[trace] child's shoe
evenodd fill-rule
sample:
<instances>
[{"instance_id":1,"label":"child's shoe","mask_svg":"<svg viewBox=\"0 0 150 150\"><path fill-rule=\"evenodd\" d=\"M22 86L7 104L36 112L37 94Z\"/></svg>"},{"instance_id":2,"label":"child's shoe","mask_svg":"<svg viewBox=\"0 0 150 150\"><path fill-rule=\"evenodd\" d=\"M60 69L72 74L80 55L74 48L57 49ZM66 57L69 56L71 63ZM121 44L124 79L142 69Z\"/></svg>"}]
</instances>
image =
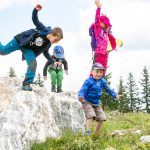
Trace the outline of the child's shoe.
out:
<instances>
[{"instance_id":1,"label":"child's shoe","mask_svg":"<svg viewBox=\"0 0 150 150\"><path fill-rule=\"evenodd\" d=\"M85 135L90 136L91 135L91 131L89 130L88 129L85 133Z\"/></svg>"},{"instance_id":2,"label":"child's shoe","mask_svg":"<svg viewBox=\"0 0 150 150\"><path fill-rule=\"evenodd\" d=\"M61 88L62 87L57 87L57 93L59 93L63 92Z\"/></svg>"},{"instance_id":3,"label":"child's shoe","mask_svg":"<svg viewBox=\"0 0 150 150\"><path fill-rule=\"evenodd\" d=\"M52 86L51 88L51 92L56 92L56 90L55 86Z\"/></svg>"},{"instance_id":4,"label":"child's shoe","mask_svg":"<svg viewBox=\"0 0 150 150\"><path fill-rule=\"evenodd\" d=\"M23 85L21 89L25 91L32 91L32 86L31 88L30 83L23 83Z\"/></svg>"}]
</instances>

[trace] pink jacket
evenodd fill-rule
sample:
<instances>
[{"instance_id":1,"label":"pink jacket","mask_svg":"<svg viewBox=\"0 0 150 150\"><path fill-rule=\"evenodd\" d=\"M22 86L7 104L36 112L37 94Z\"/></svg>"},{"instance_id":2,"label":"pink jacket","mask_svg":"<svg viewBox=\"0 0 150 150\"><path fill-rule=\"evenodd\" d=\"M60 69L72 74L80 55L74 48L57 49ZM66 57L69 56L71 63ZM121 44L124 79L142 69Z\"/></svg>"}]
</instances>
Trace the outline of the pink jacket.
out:
<instances>
[{"instance_id":1,"label":"pink jacket","mask_svg":"<svg viewBox=\"0 0 150 150\"><path fill-rule=\"evenodd\" d=\"M94 26L95 37L98 44L96 49L95 52L97 53L106 54L107 50L106 52L107 48L108 40L108 37L111 44L113 50L114 49L116 48L116 44L115 39L111 33L110 35L110 33L103 30L100 25L101 19L100 13L101 9L99 8L98 7L96 11L95 22L92 26Z\"/></svg>"}]
</instances>

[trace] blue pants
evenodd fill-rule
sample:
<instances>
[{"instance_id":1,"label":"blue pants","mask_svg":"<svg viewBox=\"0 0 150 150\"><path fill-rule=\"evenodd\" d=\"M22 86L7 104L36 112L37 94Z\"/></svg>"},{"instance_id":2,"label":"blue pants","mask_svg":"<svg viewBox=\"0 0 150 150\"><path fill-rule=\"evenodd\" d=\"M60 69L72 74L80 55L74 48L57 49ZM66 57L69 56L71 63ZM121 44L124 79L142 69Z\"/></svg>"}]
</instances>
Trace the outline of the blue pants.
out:
<instances>
[{"instance_id":1,"label":"blue pants","mask_svg":"<svg viewBox=\"0 0 150 150\"><path fill-rule=\"evenodd\" d=\"M28 66L27 69L27 73L26 71L25 78L23 84L32 83L34 79L37 65L36 57L33 51L33 50L25 48L20 47L20 46L15 38L13 40L8 43L8 44L4 46L0 43L0 55L6 55L17 50L22 50L23 54Z\"/></svg>"}]
</instances>

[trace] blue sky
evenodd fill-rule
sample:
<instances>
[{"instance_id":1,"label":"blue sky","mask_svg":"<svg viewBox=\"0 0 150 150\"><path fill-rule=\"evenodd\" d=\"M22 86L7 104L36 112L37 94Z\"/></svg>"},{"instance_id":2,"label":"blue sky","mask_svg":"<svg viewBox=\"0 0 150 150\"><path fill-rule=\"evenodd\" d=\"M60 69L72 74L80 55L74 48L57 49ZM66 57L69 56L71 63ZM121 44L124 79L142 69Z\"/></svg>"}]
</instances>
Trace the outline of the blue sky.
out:
<instances>
[{"instance_id":1,"label":"blue sky","mask_svg":"<svg viewBox=\"0 0 150 150\"><path fill-rule=\"evenodd\" d=\"M65 50L65 54L69 64L69 76L64 75L64 83L63 88L66 90L79 90L84 80L88 77L91 66L90 62L91 58L90 38L88 35L88 29L90 25L94 20L95 13L96 7L93 0L65 0L61 1L55 0L56 1L44 0L0 0L0 17L1 23L0 40L4 45L11 40L13 36L20 32L27 30L34 27L31 18L32 10L35 4L39 3L43 5L43 10L39 12L39 18L46 26L51 25L52 27L59 26L63 28L64 34L64 38L59 44L63 46ZM150 13L150 0L112 0L114 1L106 0L101 0L102 4L102 12L108 16L111 21L113 34L118 38L122 38L124 42L124 48L119 48L117 52L111 52L109 56L109 67L107 72L112 72L112 87L116 88L119 81L119 77L122 76L125 81L130 71L137 79L141 77L141 72L145 65L150 71L150 62L149 64L150 56L150 20L148 16ZM0 76L3 76L7 75L10 66L14 67L18 76L20 77L23 76L26 71L26 62L21 61L21 51L17 51L13 53L6 56L0 56ZM37 73L42 74L43 66L47 60L41 55L37 58L38 64ZM45 84L49 86L49 80ZM53 52L52 51L54 44L49 52Z\"/></svg>"}]
</instances>

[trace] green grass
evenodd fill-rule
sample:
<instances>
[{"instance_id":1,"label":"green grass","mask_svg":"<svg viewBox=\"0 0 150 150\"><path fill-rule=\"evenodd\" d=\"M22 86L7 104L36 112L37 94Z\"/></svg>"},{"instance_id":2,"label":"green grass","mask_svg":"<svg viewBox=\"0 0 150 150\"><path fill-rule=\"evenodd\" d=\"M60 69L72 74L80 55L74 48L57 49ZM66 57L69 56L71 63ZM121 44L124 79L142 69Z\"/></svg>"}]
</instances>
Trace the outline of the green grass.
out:
<instances>
[{"instance_id":1,"label":"green grass","mask_svg":"<svg viewBox=\"0 0 150 150\"><path fill-rule=\"evenodd\" d=\"M100 136L98 138L93 135L89 137L86 136L82 133L73 133L72 131L68 130L63 132L61 137L57 138L58 139L53 138L49 138L43 143L34 143L31 148L31 150L101 150L107 148L114 148L118 150L149 150L150 148L150 143L145 144L141 143L139 139L143 135L150 135L150 116L149 114L139 113L128 113L123 115L113 116L112 119L108 119L103 125L100 132ZM125 129L135 129L140 130L143 132L139 135L140 134L129 134L121 136L111 136L113 135L111 133L115 130L122 130Z\"/></svg>"}]
</instances>

